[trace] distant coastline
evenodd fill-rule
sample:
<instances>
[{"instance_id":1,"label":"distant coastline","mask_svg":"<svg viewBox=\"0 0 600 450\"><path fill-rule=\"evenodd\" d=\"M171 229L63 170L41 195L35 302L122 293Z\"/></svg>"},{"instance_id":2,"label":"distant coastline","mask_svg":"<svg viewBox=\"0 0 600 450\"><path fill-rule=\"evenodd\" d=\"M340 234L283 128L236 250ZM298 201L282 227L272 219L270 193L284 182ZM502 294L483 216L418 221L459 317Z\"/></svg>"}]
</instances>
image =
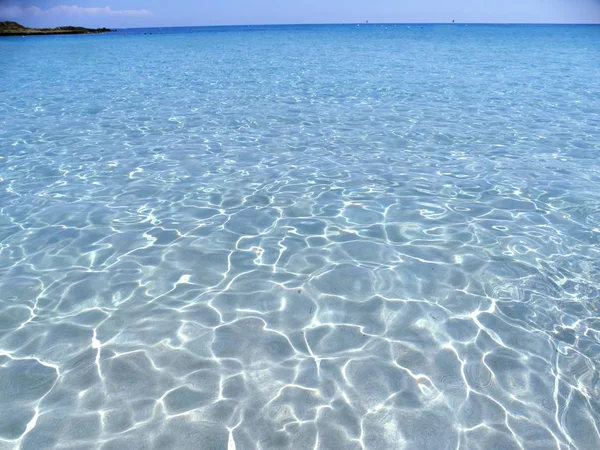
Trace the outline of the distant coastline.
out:
<instances>
[{"instance_id":1,"label":"distant coastline","mask_svg":"<svg viewBox=\"0 0 600 450\"><path fill-rule=\"evenodd\" d=\"M107 28L92 29L81 27L67 26L52 28L32 28L26 27L15 22L5 21L0 23L0 36L14 36L37 35L54 35L77 34L95 34L113 32L114 30Z\"/></svg>"}]
</instances>

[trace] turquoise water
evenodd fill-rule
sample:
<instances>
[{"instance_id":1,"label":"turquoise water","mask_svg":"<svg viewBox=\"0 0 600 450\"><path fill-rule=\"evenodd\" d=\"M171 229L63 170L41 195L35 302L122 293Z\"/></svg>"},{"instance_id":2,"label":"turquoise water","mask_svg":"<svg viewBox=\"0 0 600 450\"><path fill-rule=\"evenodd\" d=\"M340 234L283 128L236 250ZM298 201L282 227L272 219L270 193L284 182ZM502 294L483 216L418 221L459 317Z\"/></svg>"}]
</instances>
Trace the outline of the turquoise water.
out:
<instances>
[{"instance_id":1,"label":"turquoise water","mask_svg":"<svg viewBox=\"0 0 600 450\"><path fill-rule=\"evenodd\" d=\"M561 449L600 449L600 90L600 26L324 26L130 30L96 36L5 38L0 40L0 448L45 449Z\"/></svg>"}]
</instances>

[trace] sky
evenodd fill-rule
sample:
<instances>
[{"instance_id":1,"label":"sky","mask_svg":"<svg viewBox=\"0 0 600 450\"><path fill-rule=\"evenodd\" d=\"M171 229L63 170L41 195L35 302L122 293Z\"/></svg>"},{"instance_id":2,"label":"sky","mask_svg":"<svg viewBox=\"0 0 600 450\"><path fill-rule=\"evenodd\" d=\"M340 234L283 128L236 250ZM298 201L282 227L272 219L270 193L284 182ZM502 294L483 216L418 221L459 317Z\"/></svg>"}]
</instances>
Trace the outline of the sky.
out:
<instances>
[{"instance_id":1,"label":"sky","mask_svg":"<svg viewBox=\"0 0 600 450\"><path fill-rule=\"evenodd\" d=\"M215 25L314 23L356 23L368 20L372 23L428 23L452 21L470 23L600 23L600 0L0 0L0 20L13 20L30 27L45 27L65 25L75 25L91 27L137 27Z\"/></svg>"}]
</instances>

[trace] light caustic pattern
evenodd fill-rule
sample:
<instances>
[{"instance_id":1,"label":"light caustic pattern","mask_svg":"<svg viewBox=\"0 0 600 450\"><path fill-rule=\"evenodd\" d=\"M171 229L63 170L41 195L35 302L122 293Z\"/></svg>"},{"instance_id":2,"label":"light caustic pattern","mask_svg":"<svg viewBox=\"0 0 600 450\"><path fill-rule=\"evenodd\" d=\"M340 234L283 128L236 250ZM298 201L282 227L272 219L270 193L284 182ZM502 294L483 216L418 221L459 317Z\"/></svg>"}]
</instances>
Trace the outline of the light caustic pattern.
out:
<instances>
[{"instance_id":1,"label":"light caustic pattern","mask_svg":"<svg viewBox=\"0 0 600 450\"><path fill-rule=\"evenodd\" d=\"M600 232L599 97L596 87L599 35L595 27L332 27L164 31L160 34L4 39L0 47L0 448L45 449L511 449L599 449Z\"/></svg>"}]
</instances>

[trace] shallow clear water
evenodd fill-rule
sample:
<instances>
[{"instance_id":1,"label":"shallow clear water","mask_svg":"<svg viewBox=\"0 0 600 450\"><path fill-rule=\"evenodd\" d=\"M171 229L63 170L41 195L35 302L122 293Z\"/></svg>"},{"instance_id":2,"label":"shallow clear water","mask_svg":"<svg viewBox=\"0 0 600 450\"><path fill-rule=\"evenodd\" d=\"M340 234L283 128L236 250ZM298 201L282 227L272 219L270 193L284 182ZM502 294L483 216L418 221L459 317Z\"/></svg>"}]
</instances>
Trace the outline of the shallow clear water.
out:
<instances>
[{"instance_id":1,"label":"shallow clear water","mask_svg":"<svg viewBox=\"0 0 600 450\"><path fill-rule=\"evenodd\" d=\"M0 448L53 449L341 449L600 449L600 164L599 27L521 26L393 26L389 25L138 30L98 36L3 38L0 48Z\"/></svg>"}]
</instances>

